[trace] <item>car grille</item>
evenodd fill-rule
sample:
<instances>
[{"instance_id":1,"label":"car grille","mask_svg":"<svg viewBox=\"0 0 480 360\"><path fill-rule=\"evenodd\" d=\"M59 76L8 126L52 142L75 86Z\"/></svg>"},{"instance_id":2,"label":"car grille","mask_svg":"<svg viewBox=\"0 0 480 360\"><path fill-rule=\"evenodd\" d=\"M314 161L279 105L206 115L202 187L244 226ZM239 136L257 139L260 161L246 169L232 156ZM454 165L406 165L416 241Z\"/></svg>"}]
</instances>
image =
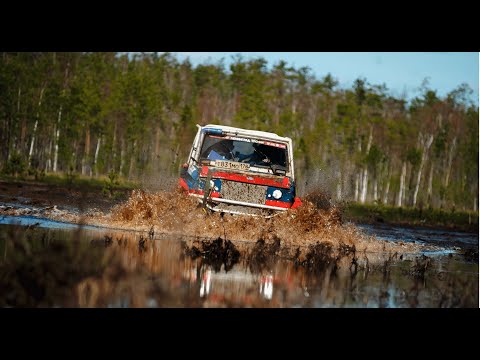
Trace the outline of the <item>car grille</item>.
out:
<instances>
[{"instance_id":1,"label":"car grille","mask_svg":"<svg viewBox=\"0 0 480 360\"><path fill-rule=\"evenodd\" d=\"M251 184L227 180L222 180L221 189L220 193L223 199L239 201L255 204L265 204L267 186Z\"/></svg>"}]
</instances>

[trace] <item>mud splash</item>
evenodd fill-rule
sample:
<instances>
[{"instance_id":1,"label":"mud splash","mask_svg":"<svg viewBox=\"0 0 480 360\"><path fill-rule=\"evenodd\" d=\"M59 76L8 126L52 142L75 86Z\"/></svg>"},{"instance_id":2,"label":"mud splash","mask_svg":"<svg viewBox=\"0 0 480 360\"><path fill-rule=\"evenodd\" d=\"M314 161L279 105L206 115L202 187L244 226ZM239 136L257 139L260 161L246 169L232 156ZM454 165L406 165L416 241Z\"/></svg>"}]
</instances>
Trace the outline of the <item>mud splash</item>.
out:
<instances>
[{"instance_id":1,"label":"mud splash","mask_svg":"<svg viewBox=\"0 0 480 360\"><path fill-rule=\"evenodd\" d=\"M437 250L437 246L379 240L350 223L343 223L341 207L333 204L329 197L317 191L306 196L303 201L303 205L297 209L287 211L269 219L259 217L239 216L205 211L196 200L180 191L164 191L150 192L142 190L133 190L126 202L117 205L105 213L97 209L81 212L75 212L59 209L55 206L35 209L17 209L9 207L0 210L6 215L22 215L37 216L60 221L66 221L78 224L99 226L116 229L141 231L146 233L175 235L210 241L220 238L231 241L237 246L243 242L253 244L260 240L269 246L276 243L285 256L292 257L297 253L302 259L308 252L310 247L320 243L326 244L338 252L344 247L353 247L360 253L414 253Z\"/></svg>"},{"instance_id":2,"label":"mud splash","mask_svg":"<svg viewBox=\"0 0 480 360\"><path fill-rule=\"evenodd\" d=\"M205 264L212 266L217 273L223 266L225 271L229 271L239 261L240 253L233 243L228 240L225 241L218 237L215 241L209 241L205 240L201 241L200 246L195 245L189 246L184 242L183 244L184 254L191 257L194 260L200 257L204 259Z\"/></svg>"},{"instance_id":3,"label":"mud splash","mask_svg":"<svg viewBox=\"0 0 480 360\"><path fill-rule=\"evenodd\" d=\"M178 233L199 238L223 239L238 242L247 242L254 243L261 240L268 244L278 241L280 247L292 250L299 248L302 253L310 246L320 243L325 243L337 249L343 246L354 247L360 251L375 252L416 252L433 247L414 244L389 242L377 240L374 236L369 236L352 224L343 224L341 208L331 203L328 198L318 192L308 195L304 200L302 206L297 209L282 213L272 218L268 219L258 217L236 216L218 213L206 213L196 200L179 192L162 192L150 193L140 190L135 190L127 202L114 207L110 216L110 223L123 227L132 227L145 230L152 227L162 232Z\"/></svg>"}]
</instances>

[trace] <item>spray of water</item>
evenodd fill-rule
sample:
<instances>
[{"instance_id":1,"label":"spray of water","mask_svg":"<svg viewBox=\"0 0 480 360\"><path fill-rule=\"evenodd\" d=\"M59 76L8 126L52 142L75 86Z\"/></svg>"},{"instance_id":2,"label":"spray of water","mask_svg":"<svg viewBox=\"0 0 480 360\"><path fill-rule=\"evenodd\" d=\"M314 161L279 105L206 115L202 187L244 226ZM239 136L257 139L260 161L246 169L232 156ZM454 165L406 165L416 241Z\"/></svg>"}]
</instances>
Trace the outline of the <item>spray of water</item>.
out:
<instances>
[{"instance_id":1,"label":"spray of water","mask_svg":"<svg viewBox=\"0 0 480 360\"><path fill-rule=\"evenodd\" d=\"M303 198L312 194L322 193L325 197L329 198L331 203L334 205L342 207L354 198L354 169L341 163L331 160L327 167L312 169L306 172L302 177L297 186L299 195Z\"/></svg>"},{"instance_id":2,"label":"spray of water","mask_svg":"<svg viewBox=\"0 0 480 360\"><path fill-rule=\"evenodd\" d=\"M295 251L298 247L307 248L318 243L328 243L337 249L344 245L353 246L359 251L390 251L402 253L425 250L419 244L385 242L366 235L353 224L345 223L342 218L342 203L336 199L331 190L335 183L334 179L318 171L306 177L307 181L303 185L303 204L300 208L283 212L270 219L259 217L225 215L206 211L196 199L188 196L177 189L177 178L162 179L161 183L154 178L143 179L144 188L132 191L127 201L123 202L108 210L93 209L82 211L75 211L51 206L43 208L3 208L3 215L22 215L37 216L66 222L101 226L112 229L143 231L148 232L153 228L155 233L202 239L215 239L220 238L237 242L254 243L260 240L270 243L280 240L281 247Z\"/></svg>"},{"instance_id":3,"label":"spray of water","mask_svg":"<svg viewBox=\"0 0 480 360\"><path fill-rule=\"evenodd\" d=\"M338 248L344 245L354 246L361 251L398 251L400 245L393 243L385 243L363 233L352 224L343 224L341 206L337 205L328 193L322 191L317 188L303 197L303 205L297 209L284 212L272 218L252 217L208 212L203 209L196 199L189 197L180 191L167 191L149 192L142 190L134 190L128 201L115 207L111 213L103 217L103 221L107 221L109 225L124 228L132 228L146 231L153 226L158 232L177 234L199 238L223 238L235 241L254 242L261 240L268 242L273 242L280 238L282 246L294 249L298 247L306 247L320 243L328 243ZM415 251L415 247L408 244L403 244L402 251Z\"/></svg>"}]
</instances>

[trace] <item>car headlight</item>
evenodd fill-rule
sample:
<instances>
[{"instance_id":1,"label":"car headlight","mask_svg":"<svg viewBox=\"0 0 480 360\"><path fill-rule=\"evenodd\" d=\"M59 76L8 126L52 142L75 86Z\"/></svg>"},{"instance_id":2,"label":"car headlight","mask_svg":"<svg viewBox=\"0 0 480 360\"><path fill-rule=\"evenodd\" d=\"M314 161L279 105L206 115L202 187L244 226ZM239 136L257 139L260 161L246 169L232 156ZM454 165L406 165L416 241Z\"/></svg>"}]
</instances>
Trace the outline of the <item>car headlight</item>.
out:
<instances>
[{"instance_id":1,"label":"car headlight","mask_svg":"<svg viewBox=\"0 0 480 360\"><path fill-rule=\"evenodd\" d=\"M283 194L282 193L281 191L277 189L278 190L274 190L272 195L273 195L274 198L278 200L279 199L281 198Z\"/></svg>"}]
</instances>

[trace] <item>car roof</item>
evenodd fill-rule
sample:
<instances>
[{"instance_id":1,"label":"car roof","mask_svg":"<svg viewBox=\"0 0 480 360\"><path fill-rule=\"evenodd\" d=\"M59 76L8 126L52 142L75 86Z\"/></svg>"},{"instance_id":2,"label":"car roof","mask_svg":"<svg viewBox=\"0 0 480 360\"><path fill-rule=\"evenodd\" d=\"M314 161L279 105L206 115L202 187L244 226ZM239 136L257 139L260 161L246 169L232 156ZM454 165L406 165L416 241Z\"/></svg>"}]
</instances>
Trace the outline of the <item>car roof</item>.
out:
<instances>
[{"instance_id":1,"label":"car roof","mask_svg":"<svg viewBox=\"0 0 480 360\"><path fill-rule=\"evenodd\" d=\"M246 129L227 126L214 124L207 124L201 128L217 128L228 132L235 133L239 135L251 135L259 137L263 137L267 138L274 139L285 142L291 142L291 138L287 137L282 137L274 133L262 131L254 130L250 130Z\"/></svg>"}]
</instances>

